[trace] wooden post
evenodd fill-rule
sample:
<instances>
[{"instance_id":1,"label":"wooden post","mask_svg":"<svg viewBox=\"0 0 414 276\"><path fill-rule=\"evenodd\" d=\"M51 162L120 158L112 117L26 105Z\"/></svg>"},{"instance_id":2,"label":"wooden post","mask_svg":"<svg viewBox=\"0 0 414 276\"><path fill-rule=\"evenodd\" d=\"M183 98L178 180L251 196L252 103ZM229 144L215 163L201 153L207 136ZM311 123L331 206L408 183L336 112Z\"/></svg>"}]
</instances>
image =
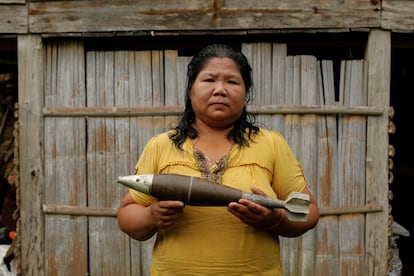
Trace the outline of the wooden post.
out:
<instances>
[{"instance_id":1,"label":"wooden post","mask_svg":"<svg viewBox=\"0 0 414 276\"><path fill-rule=\"evenodd\" d=\"M19 106L19 136L18 143L19 178L17 182L17 203L20 210L20 217L18 223L18 228L17 238L20 239L20 253L17 257L22 275L44 275L45 271L44 256L44 230L42 208L44 197L43 189L44 185L43 164L42 160L43 156L43 118L42 114L43 96L43 47L41 37L36 35L18 35L18 76L19 98L18 102Z\"/></svg>"},{"instance_id":2,"label":"wooden post","mask_svg":"<svg viewBox=\"0 0 414 276\"><path fill-rule=\"evenodd\" d=\"M384 212L372 213L366 215L366 241L367 263L367 275L386 275L388 271L388 259L387 255L389 242L388 237L389 218L388 183L388 112L384 112L382 116L368 117L367 134L366 179L367 183L366 192L366 200L367 204L382 204ZM385 111L389 106L390 102L391 48L391 32L373 29L369 35L365 59L369 62L368 69L368 106L382 107Z\"/></svg>"}]
</instances>

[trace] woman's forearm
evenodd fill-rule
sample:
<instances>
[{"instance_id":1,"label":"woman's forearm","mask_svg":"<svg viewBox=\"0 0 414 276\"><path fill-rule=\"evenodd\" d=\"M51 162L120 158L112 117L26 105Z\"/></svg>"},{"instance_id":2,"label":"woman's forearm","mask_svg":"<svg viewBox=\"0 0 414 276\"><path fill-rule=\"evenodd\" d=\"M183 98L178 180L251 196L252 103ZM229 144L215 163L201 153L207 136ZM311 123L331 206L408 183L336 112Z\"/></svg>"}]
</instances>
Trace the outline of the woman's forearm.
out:
<instances>
[{"instance_id":1,"label":"woman's forearm","mask_svg":"<svg viewBox=\"0 0 414 276\"><path fill-rule=\"evenodd\" d=\"M117 214L118 224L121 230L127 234L132 238L142 241L146 240L152 237L158 230L157 226L152 219L151 214L150 207L147 207L133 203L129 202L128 199L122 202Z\"/></svg>"}]
</instances>

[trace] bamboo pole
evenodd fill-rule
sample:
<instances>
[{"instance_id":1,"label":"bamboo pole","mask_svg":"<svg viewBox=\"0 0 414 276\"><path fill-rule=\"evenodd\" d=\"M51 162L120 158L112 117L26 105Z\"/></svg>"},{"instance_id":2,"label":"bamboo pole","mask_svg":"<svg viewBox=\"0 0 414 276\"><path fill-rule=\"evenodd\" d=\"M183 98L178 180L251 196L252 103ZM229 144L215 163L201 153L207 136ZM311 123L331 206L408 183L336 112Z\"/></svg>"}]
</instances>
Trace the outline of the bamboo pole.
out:
<instances>
[{"instance_id":1,"label":"bamboo pole","mask_svg":"<svg viewBox=\"0 0 414 276\"><path fill-rule=\"evenodd\" d=\"M183 105L148 106L138 105L140 106L122 107L57 107L49 106L43 108L43 116L46 117L128 117L162 116L179 115L185 110ZM246 108L254 114L261 115L284 115L291 114L302 115L307 114L330 115L340 114L345 115L381 116L387 111L377 107L359 106L346 107L335 105L290 105L286 104L282 105L270 105L265 104L261 105L250 105Z\"/></svg>"},{"instance_id":2,"label":"bamboo pole","mask_svg":"<svg viewBox=\"0 0 414 276\"><path fill-rule=\"evenodd\" d=\"M49 215L69 215L92 216L101 216L116 217L118 208L93 207L87 206L60 205L60 204L43 204L42 209L43 213ZM382 205L365 205L361 206L353 206L345 208L320 208L320 216L338 216L346 214L358 214L369 213L382 212L383 210Z\"/></svg>"}]
</instances>

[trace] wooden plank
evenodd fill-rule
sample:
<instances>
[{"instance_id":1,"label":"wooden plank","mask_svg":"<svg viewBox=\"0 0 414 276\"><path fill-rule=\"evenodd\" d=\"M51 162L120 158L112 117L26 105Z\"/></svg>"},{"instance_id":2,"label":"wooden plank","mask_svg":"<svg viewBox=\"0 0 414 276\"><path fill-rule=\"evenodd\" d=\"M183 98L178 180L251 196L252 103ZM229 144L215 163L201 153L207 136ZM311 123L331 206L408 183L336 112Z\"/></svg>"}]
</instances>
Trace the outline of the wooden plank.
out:
<instances>
[{"instance_id":1,"label":"wooden plank","mask_svg":"<svg viewBox=\"0 0 414 276\"><path fill-rule=\"evenodd\" d=\"M272 92L272 66L273 68L272 61L272 54L273 50L272 47L272 43L258 43L259 48L258 57L260 60L260 64L253 67L253 72L259 72L260 76L258 79L260 83L260 88L259 92L256 96L259 98L260 102L256 102L260 105L268 103L272 103L273 96L271 92ZM263 115L259 117L263 117L264 124L267 128L272 129L273 120L272 115Z\"/></svg>"},{"instance_id":2,"label":"wooden plank","mask_svg":"<svg viewBox=\"0 0 414 276\"><path fill-rule=\"evenodd\" d=\"M164 70L165 60L163 51L157 51L153 50L151 53L151 70L147 71L151 74L152 83L151 90L147 90L147 104L158 106L163 106L165 99L171 100L170 96L166 95L166 91L164 89L164 78L166 73ZM142 264L141 273L144 275L150 275L150 269L152 261L152 252L156 237L156 234L152 238L141 243L141 248ZM162 132L166 130L165 121L163 116L154 116L152 119L152 125L150 129L142 129L141 131L150 138L150 134L154 135ZM142 148L146 145L147 140L141 140ZM174 70L170 60L167 62L170 69ZM167 58L171 59L172 57L170 52Z\"/></svg>"},{"instance_id":3,"label":"wooden plank","mask_svg":"<svg viewBox=\"0 0 414 276\"><path fill-rule=\"evenodd\" d=\"M271 102L271 89L272 49L272 43L243 43L242 46L242 51L246 56L249 61L252 68L252 77L255 90L251 91L251 104L253 103L259 106L263 105ZM268 115L261 115L257 117L257 122L263 126L270 129L272 122L272 117Z\"/></svg>"},{"instance_id":4,"label":"wooden plank","mask_svg":"<svg viewBox=\"0 0 414 276\"><path fill-rule=\"evenodd\" d=\"M405 32L409 31L409 32L413 31L414 27L414 19L413 15L414 11L414 1L400 0L382 0L381 25L382 29L391 30L398 32Z\"/></svg>"},{"instance_id":5,"label":"wooden plank","mask_svg":"<svg viewBox=\"0 0 414 276\"><path fill-rule=\"evenodd\" d=\"M177 87L178 91L177 100L177 104L184 106L185 104L186 82L187 80L187 67L190 62L192 58L191 56L179 56L177 59Z\"/></svg>"},{"instance_id":6,"label":"wooden plank","mask_svg":"<svg viewBox=\"0 0 414 276\"><path fill-rule=\"evenodd\" d=\"M135 53L136 88L137 87L136 93L140 106L153 106L153 74L156 72L152 72L153 60L157 55L151 51L139 51ZM136 249L132 252L131 256L132 260L139 256L141 262L139 267L133 267L139 275L149 275L150 266L152 261L152 252L153 244L155 240L155 237L143 242L137 242L131 241L131 246ZM140 154L148 141L155 133L154 128L153 118L137 118L136 123L136 127L138 131L134 143L137 143L137 153ZM134 166L140 156L137 156Z\"/></svg>"},{"instance_id":7,"label":"wooden plank","mask_svg":"<svg viewBox=\"0 0 414 276\"><path fill-rule=\"evenodd\" d=\"M41 126L43 122L41 111L43 103L42 101L44 88L43 83L43 45L40 36L32 35L28 36L18 36L18 76L19 96L18 105L19 126L18 145L19 177L17 183L17 187L19 196L17 203L20 210L20 217L18 221L18 237L20 240L20 253L17 257L20 264L20 271L22 275L41 275L45 273L44 233L43 216L41 212L41 205L44 199L44 194L43 187L44 183L43 166L43 149L42 145L43 139L43 134Z\"/></svg>"},{"instance_id":8,"label":"wooden plank","mask_svg":"<svg viewBox=\"0 0 414 276\"><path fill-rule=\"evenodd\" d=\"M209 29L214 30L296 28L307 28L311 26L317 28L355 28L380 27L380 1L374 3L369 0L354 1L350 0L344 1L291 1L287 0L275 1L268 0L264 1L233 0L229 1L204 1L200 0L174 1L161 0L155 1L140 1L140 5L131 5L131 1L104 1L53 1L29 2L29 32L49 33L80 32L144 31L153 30L202 30Z\"/></svg>"},{"instance_id":9,"label":"wooden plank","mask_svg":"<svg viewBox=\"0 0 414 276\"><path fill-rule=\"evenodd\" d=\"M89 195L88 205L96 207L117 208L120 200L126 191L121 186L116 184L115 180L117 176L131 173L130 152L129 148L130 142L130 118L103 118L91 120L88 128L89 140L93 142L88 149ZM130 63L131 52L119 51L111 52L88 53L88 68L92 68L88 73L88 105L109 106L130 106ZM95 217L89 219L89 233L90 273L100 275L107 273L111 274L118 273L128 275L131 264L129 251L130 246L128 237L119 230L116 218L109 218ZM104 260L104 263L95 261L96 259ZM93 78L99 74L100 78ZM102 240L107 241L102 244ZM95 89L99 87L104 89Z\"/></svg>"},{"instance_id":10,"label":"wooden plank","mask_svg":"<svg viewBox=\"0 0 414 276\"><path fill-rule=\"evenodd\" d=\"M139 51L135 53L136 78L137 92L139 96L139 106L152 106L152 56L151 51ZM140 130L138 134L139 148L142 150L147 141L154 135L153 127L153 123L151 118L138 118L137 126Z\"/></svg>"},{"instance_id":11,"label":"wooden plank","mask_svg":"<svg viewBox=\"0 0 414 276\"><path fill-rule=\"evenodd\" d=\"M130 117L154 116L161 115L165 116L176 115L180 115L184 109L184 96L178 98L180 105L160 106L139 106L138 102L136 106L126 107L43 107L43 115L47 117ZM250 105L247 107L248 111L254 114L266 114L270 115L281 114L309 114L332 115L340 114L349 115L383 116L381 115L385 113L385 108L361 106L345 107L333 104L324 106L318 105Z\"/></svg>"},{"instance_id":12,"label":"wooden plank","mask_svg":"<svg viewBox=\"0 0 414 276\"><path fill-rule=\"evenodd\" d=\"M244 54L249 62L250 66L252 67L252 71L251 76L252 76L252 80L255 86L255 89L258 90L257 85L259 85L254 82L256 81L258 72L256 72L256 70L258 71L261 69L259 68L256 69L256 61L254 55L254 43L242 43L241 48L242 53ZM252 94L251 104L256 100L257 96Z\"/></svg>"},{"instance_id":13,"label":"wooden plank","mask_svg":"<svg viewBox=\"0 0 414 276\"><path fill-rule=\"evenodd\" d=\"M95 197L101 196L99 189L96 185L106 186L107 180L106 169L107 171L106 160L109 149L114 150L113 147L114 140L110 141L113 127L111 118L88 118L87 140L89 141L87 147L87 160L88 182L88 193L93 193L90 197L92 206L97 206ZM108 101L111 105L113 101L114 55L113 52L102 53L86 52L86 79L87 91L86 106L106 106ZM101 249L96 240L100 237L96 232L100 222L89 217L87 222L91 224L91 228L87 230L90 237L89 246L91 251L90 256L95 259L105 258L106 253L104 250L102 258L96 251L96 246ZM90 267L90 271L96 273L99 269L96 262L91 262ZM105 195L101 195L106 199Z\"/></svg>"},{"instance_id":14,"label":"wooden plank","mask_svg":"<svg viewBox=\"0 0 414 276\"><path fill-rule=\"evenodd\" d=\"M57 214L70 215L93 216L106 216L115 217L117 214L117 208L94 207L80 206L63 205L51 204L44 204L42 207L43 212L46 214ZM325 207L319 208L320 216L326 216L337 215L359 213L363 213L382 212L383 210L382 206L378 205L374 205L370 204L372 205L355 206L343 208L337 208Z\"/></svg>"},{"instance_id":15,"label":"wooden plank","mask_svg":"<svg viewBox=\"0 0 414 276\"><path fill-rule=\"evenodd\" d=\"M368 117L367 134L367 165L366 176L367 180L366 199L367 203L373 203L380 204L383 208L384 212L366 215L366 246L367 255L368 275L385 275L388 271L388 264L387 260L388 244L389 211L388 190L388 145L389 141L388 132L388 114L374 118ZM370 34L367 46L366 59L369 62L368 67L368 105L387 108L390 104L390 88L391 46L391 33L386 31L376 30L372 30Z\"/></svg>"},{"instance_id":16,"label":"wooden plank","mask_svg":"<svg viewBox=\"0 0 414 276\"><path fill-rule=\"evenodd\" d=\"M271 103L272 99L271 88L272 81L271 83L272 61L272 43L267 43L261 42L263 43L255 43L256 47L255 53L257 57L256 59L257 63L251 67L255 68L253 70L253 75L256 71L256 78L255 82L258 90L258 94L256 95L257 99L257 103L260 105L267 103ZM270 122L266 122L270 128Z\"/></svg>"},{"instance_id":17,"label":"wooden plank","mask_svg":"<svg viewBox=\"0 0 414 276\"><path fill-rule=\"evenodd\" d=\"M320 177L324 177L320 180L321 186L318 192L320 207L334 207L339 205L339 193L338 188L339 186L337 176L338 165L337 162L338 155L337 150L338 145L337 142L337 122L336 117L331 114L325 114L325 122L322 122L323 125L320 129L321 133L320 144L320 148L324 150L318 156L325 156L325 165L321 166L321 170L325 169L328 171L321 171ZM323 89L320 93L320 102L327 106L332 106L336 105L335 93L334 74L333 62L329 60L322 60L321 65L322 82Z\"/></svg>"},{"instance_id":18,"label":"wooden plank","mask_svg":"<svg viewBox=\"0 0 414 276\"><path fill-rule=\"evenodd\" d=\"M105 216L116 217L117 213L117 208L92 207L84 206L59 205L55 204L44 204L42 208L43 212L46 214L74 215L87 216Z\"/></svg>"},{"instance_id":19,"label":"wooden plank","mask_svg":"<svg viewBox=\"0 0 414 276\"><path fill-rule=\"evenodd\" d=\"M150 71L146 72L146 70L150 70L150 52L137 52L131 51L128 59L129 61L129 94L130 99L129 104L130 107L138 106L142 106L141 101L143 92L142 89L144 85L151 85L151 82L141 82L147 78L150 80ZM130 152L128 169L130 174L134 173L134 168L137 161L142 150L142 146L140 142L141 128L142 118L130 117L130 127L129 131L130 137L130 142L127 150ZM148 270L149 266L146 255L141 253L142 248L146 248L145 242L140 242L132 239L125 235L129 240L130 252L130 275L147 275L143 272Z\"/></svg>"},{"instance_id":20,"label":"wooden plank","mask_svg":"<svg viewBox=\"0 0 414 276\"><path fill-rule=\"evenodd\" d=\"M152 73L151 75L152 79L152 94L150 98L153 106L164 106L165 99L164 82L165 73L164 72L164 51L153 50L151 51ZM152 118L153 122L153 126L152 124L154 135L165 131L165 116L155 116Z\"/></svg>"},{"instance_id":21,"label":"wooden plank","mask_svg":"<svg viewBox=\"0 0 414 276\"><path fill-rule=\"evenodd\" d=\"M141 78L143 74L140 70L142 60L139 57L148 55L140 55L140 53L132 51L123 51L118 56L116 52L110 52L114 57L114 61L113 65L115 68L114 74L115 78L108 82L108 86L114 87L113 91L114 97L112 108L129 108L140 105L141 96L139 91ZM131 117L121 118L114 117L115 128L113 134L115 137L114 155L109 158L113 158L116 165L115 176L129 174L133 173L133 169L138 158L139 146L137 142L139 137L138 122L138 118ZM118 229L118 234L121 235L120 239L121 247L117 248L122 254L122 259L117 260L124 265L124 271L125 275L141 275L141 243L137 241L132 240ZM113 202L118 207L120 201L126 192L125 188L118 185L113 181L110 185L117 185L117 189L121 189L121 192ZM117 270L115 261L111 270ZM106 52L95 52L101 54ZM148 59L144 61L148 64ZM135 259L130 259L132 255ZM116 231L117 225L113 231Z\"/></svg>"},{"instance_id":22,"label":"wooden plank","mask_svg":"<svg viewBox=\"0 0 414 276\"><path fill-rule=\"evenodd\" d=\"M0 5L3 4L24 4L27 2L24 0L0 0Z\"/></svg>"},{"instance_id":23,"label":"wooden plank","mask_svg":"<svg viewBox=\"0 0 414 276\"><path fill-rule=\"evenodd\" d=\"M338 153L339 183L339 206L343 208L348 206L361 205L365 203L365 197L366 181L365 177L366 127L366 118L363 116L340 116L338 130ZM340 256L339 261L341 273L347 274L351 274L357 271L365 271L365 249L363 245L365 244L365 216L362 214L353 214L349 215L344 215L339 217L339 236ZM341 71L342 77L339 97L340 103L345 106L360 105L367 105L366 74L366 66L364 60L350 60L348 61L342 61Z\"/></svg>"},{"instance_id":24,"label":"wooden plank","mask_svg":"<svg viewBox=\"0 0 414 276\"><path fill-rule=\"evenodd\" d=\"M316 197L321 217L316 229L316 258L315 275L339 275L339 255L338 232L338 213L332 211L338 206L339 200L338 182L337 175L338 168L337 159L337 125L336 116L328 115L324 115L319 123L318 168L317 167L318 175L318 187ZM318 82L319 80L319 98L322 105L335 105L334 69L332 60L322 60L320 63Z\"/></svg>"},{"instance_id":25,"label":"wooden plank","mask_svg":"<svg viewBox=\"0 0 414 276\"><path fill-rule=\"evenodd\" d=\"M313 194L317 194L317 176L319 156L318 155L318 134L319 116L313 114L301 115L301 119L301 152L298 158L302 165L302 168L307 181L308 188ZM317 86L317 62L316 57L303 55L300 58L300 73L301 77L300 82L300 103L306 105L316 105L320 104ZM302 250L300 252L300 275L315 275L315 238L316 232L314 228L300 237Z\"/></svg>"},{"instance_id":26,"label":"wooden plank","mask_svg":"<svg viewBox=\"0 0 414 276\"><path fill-rule=\"evenodd\" d=\"M93 216L106 216L115 217L117 214L117 208L94 207L80 206L63 205L49 204L44 204L42 207L43 212L46 214L59 214L70 215ZM319 208L320 216L326 216L337 215L359 213L363 213L382 212L383 210L382 206L378 205L374 205L370 204L372 205L355 206L343 208L339 208L323 207Z\"/></svg>"},{"instance_id":27,"label":"wooden plank","mask_svg":"<svg viewBox=\"0 0 414 276\"><path fill-rule=\"evenodd\" d=\"M134 78L136 74L135 61L135 53L132 51L123 51L119 52L115 52L115 78L114 101L113 106L121 106L130 107L137 104L137 92ZM134 164L132 160L136 158L137 152L134 140L136 132L135 127L136 123L136 119L130 118L115 118L115 127L114 131L115 149L114 155L115 163L115 172L114 177L131 173ZM112 245L107 245L108 258L112 261L111 270L115 274L124 271L120 274L128 275L132 275L136 274L134 266L140 266L140 260L132 260L130 251L138 250L139 248L131 246L130 237L119 231L119 226L115 218L112 230L119 237L113 241ZM117 196L111 198L114 205L112 207L117 208L121 199L125 193L125 189L116 184L114 179L108 182L109 186L117 185ZM118 258L114 261L111 257L113 251L112 247L116 249L118 253L122 258ZM102 269L100 274L107 273L108 269ZM125 266L120 270L119 265ZM115 244L120 242L122 246ZM110 232L108 238L110 239Z\"/></svg>"},{"instance_id":28,"label":"wooden plank","mask_svg":"<svg viewBox=\"0 0 414 276\"><path fill-rule=\"evenodd\" d=\"M272 60L271 93L271 98L269 103L264 103L264 106L271 104L272 105L284 105L286 101L285 76L286 65L285 65L287 53L287 45L280 43L273 43L272 48ZM275 114L275 116L272 116L272 121L271 128L283 134L284 132L284 114Z\"/></svg>"},{"instance_id":29,"label":"wooden plank","mask_svg":"<svg viewBox=\"0 0 414 276\"><path fill-rule=\"evenodd\" d=\"M177 67L178 63L178 55L177 51L171 50L165 50L164 53L165 83L165 102L160 105L166 106L171 105L177 105L179 101L179 97L184 95L183 90L178 90L178 84L179 80L185 79L185 75L178 75ZM168 129L177 124L180 116L165 116L164 128Z\"/></svg>"},{"instance_id":30,"label":"wooden plank","mask_svg":"<svg viewBox=\"0 0 414 276\"><path fill-rule=\"evenodd\" d=\"M151 51L140 51L136 52L131 52L128 59L130 63L129 72L129 82L130 106L139 106L152 105L152 98L151 55ZM125 169L129 170L129 174L133 173L133 169L138 159L139 155L148 139L153 135L152 125L152 120L147 118L141 118L130 118L130 140L129 147L124 149L131 153L129 157L129 166ZM151 260L151 254L150 250L152 245L153 240L142 242L136 241L128 238L130 250L125 252L130 254L129 264L130 271L127 275L148 275L149 267Z\"/></svg>"},{"instance_id":31,"label":"wooden plank","mask_svg":"<svg viewBox=\"0 0 414 276\"><path fill-rule=\"evenodd\" d=\"M341 215L346 214L355 214L370 213L383 212L384 210L382 206L377 204L367 204L369 205L353 206L343 208L341 207L334 208L336 207L321 207L320 210L320 215L323 216ZM337 239L334 240L337 241Z\"/></svg>"},{"instance_id":32,"label":"wooden plank","mask_svg":"<svg viewBox=\"0 0 414 276\"><path fill-rule=\"evenodd\" d=\"M12 3L5 4L8 2L0 2L0 33L7 34L21 34L28 33L28 20L27 11L28 9L26 5L16 4L17 0Z\"/></svg>"},{"instance_id":33,"label":"wooden plank","mask_svg":"<svg viewBox=\"0 0 414 276\"><path fill-rule=\"evenodd\" d=\"M45 157L45 186L45 204L85 205L87 201L86 194L86 161L84 152L86 147L85 118L64 118L56 119L46 118L44 123L45 135L44 147ZM77 274L85 274L88 270L88 251L86 246L87 242L87 217L69 217L60 215L50 216L46 215L44 220L45 226L44 237L45 235L46 275L56 275L71 271ZM68 106L81 106L85 104L84 63L83 45L76 41L62 41L57 43L48 44L46 51L46 73L47 77L45 105Z\"/></svg>"},{"instance_id":34,"label":"wooden plank","mask_svg":"<svg viewBox=\"0 0 414 276\"><path fill-rule=\"evenodd\" d=\"M284 276L293 275L291 276L301 275L302 268L300 266L301 237L293 238L288 238L280 237L281 252L283 272ZM295 105L300 105L300 56L286 56L286 104ZM300 161L301 155L301 138L300 115L293 114L285 116L285 122L284 131L285 137L292 150Z\"/></svg>"},{"instance_id":35,"label":"wooden plank","mask_svg":"<svg viewBox=\"0 0 414 276\"><path fill-rule=\"evenodd\" d=\"M248 111L257 115L258 122L267 128L277 130L282 132L284 127L284 114L275 115L270 112L260 112L267 106L285 103L285 61L287 53L287 47L285 44L259 43L244 43L242 46L242 51L246 56L252 68L253 84L253 89L251 92L251 101L247 107Z\"/></svg>"},{"instance_id":36,"label":"wooden plank","mask_svg":"<svg viewBox=\"0 0 414 276\"><path fill-rule=\"evenodd\" d=\"M178 81L184 79L185 81L185 75L178 76L178 52L175 50L164 50L164 65L165 93L164 98L165 100L163 104L167 106L178 105L179 98Z\"/></svg>"}]
</instances>

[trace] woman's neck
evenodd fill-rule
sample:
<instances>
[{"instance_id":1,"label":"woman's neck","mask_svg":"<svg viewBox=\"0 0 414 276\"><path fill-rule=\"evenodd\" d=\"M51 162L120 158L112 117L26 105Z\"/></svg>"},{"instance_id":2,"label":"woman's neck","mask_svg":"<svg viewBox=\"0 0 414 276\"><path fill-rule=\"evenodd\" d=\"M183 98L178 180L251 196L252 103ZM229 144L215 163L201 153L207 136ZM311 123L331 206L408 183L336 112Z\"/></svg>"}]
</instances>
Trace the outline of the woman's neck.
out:
<instances>
[{"instance_id":1,"label":"woman's neck","mask_svg":"<svg viewBox=\"0 0 414 276\"><path fill-rule=\"evenodd\" d=\"M199 125L195 125L198 135L193 141L193 145L201 151L209 159L211 163L213 163L229 153L233 145L233 141L228 139L227 135L231 128L221 129L215 129L208 127L200 127Z\"/></svg>"}]
</instances>

